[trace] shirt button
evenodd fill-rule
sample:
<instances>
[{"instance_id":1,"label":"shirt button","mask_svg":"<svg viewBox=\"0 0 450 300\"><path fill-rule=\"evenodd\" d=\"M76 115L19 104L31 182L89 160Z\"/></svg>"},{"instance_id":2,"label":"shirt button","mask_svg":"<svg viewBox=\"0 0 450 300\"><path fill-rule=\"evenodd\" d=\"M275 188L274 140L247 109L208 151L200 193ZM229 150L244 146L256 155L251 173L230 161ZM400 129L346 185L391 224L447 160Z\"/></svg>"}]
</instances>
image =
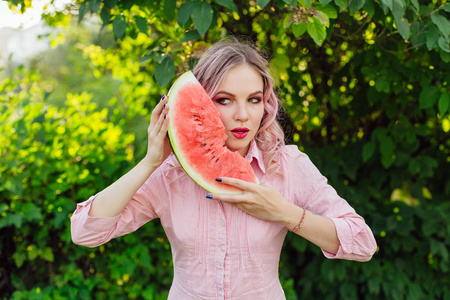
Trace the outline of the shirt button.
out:
<instances>
[{"instance_id":1,"label":"shirt button","mask_svg":"<svg viewBox=\"0 0 450 300\"><path fill-rule=\"evenodd\" d=\"M225 251L225 247L223 246L221 246L220 249L223 253Z\"/></svg>"},{"instance_id":2,"label":"shirt button","mask_svg":"<svg viewBox=\"0 0 450 300\"><path fill-rule=\"evenodd\" d=\"M223 227L225 227L225 222L223 220L221 223L222 228Z\"/></svg>"}]
</instances>

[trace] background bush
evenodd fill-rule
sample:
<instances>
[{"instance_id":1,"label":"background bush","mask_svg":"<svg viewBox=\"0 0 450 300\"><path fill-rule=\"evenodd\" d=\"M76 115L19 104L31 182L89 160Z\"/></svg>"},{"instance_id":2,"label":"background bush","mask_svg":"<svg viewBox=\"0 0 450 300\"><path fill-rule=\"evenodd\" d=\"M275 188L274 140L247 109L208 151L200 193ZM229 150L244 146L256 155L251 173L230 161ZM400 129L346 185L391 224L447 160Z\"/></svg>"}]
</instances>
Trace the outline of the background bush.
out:
<instances>
[{"instance_id":1,"label":"background bush","mask_svg":"<svg viewBox=\"0 0 450 300\"><path fill-rule=\"evenodd\" d=\"M71 59L70 71L59 69L59 63L50 72L38 61L29 69L21 68L3 80L0 86L0 294L3 298L22 299L136 298L165 299L172 279L170 247L158 221L150 222L136 232L93 249L76 246L70 240L69 219L77 204L107 186L135 165L146 151L146 129L151 109L176 76L194 64L197 51L229 34L242 35L255 42L269 54L279 85L279 95L285 104L280 119L290 141L306 152L339 193L364 217L375 233L379 248L371 262L361 263L325 259L318 248L289 233L281 257L280 276L288 299L450 299L449 252L450 239L449 116L449 5L444 1L367 0L275 1L105 1L89 0L77 4L78 20L98 15L102 24L101 39L70 40L51 51L63 51L59 57ZM48 23L67 30L75 27L68 11L44 16ZM10 1L11 6L20 3L24 9L28 2Z\"/></svg>"}]
</instances>

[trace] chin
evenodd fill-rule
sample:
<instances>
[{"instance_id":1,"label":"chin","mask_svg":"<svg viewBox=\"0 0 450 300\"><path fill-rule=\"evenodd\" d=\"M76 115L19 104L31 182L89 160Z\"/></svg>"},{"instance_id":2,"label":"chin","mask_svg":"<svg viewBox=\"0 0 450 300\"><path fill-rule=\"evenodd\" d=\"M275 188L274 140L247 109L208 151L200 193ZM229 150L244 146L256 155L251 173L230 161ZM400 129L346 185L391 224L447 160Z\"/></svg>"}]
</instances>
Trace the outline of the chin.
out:
<instances>
[{"instance_id":1,"label":"chin","mask_svg":"<svg viewBox=\"0 0 450 300\"><path fill-rule=\"evenodd\" d=\"M240 145L226 145L226 146L230 151L234 151L235 153L235 151L240 152L244 150L247 150L250 144L251 143L243 143Z\"/></svg>"}]
</instances>

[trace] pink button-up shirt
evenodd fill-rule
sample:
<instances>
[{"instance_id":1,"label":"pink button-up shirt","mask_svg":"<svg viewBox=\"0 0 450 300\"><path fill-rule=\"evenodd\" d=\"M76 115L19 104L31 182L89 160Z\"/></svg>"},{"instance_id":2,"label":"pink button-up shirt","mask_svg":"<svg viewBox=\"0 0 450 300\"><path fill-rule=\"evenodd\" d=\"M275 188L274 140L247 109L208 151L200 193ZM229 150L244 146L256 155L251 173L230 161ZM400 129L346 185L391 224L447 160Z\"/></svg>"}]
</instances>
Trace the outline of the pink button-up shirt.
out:
<instances>
[{"instance_id":1,"label":"pink button-up shirt","mask_svg":"<svg viewBox=\"0 0 450 300\"><path fill-rule=\"evenodd\" d=\"M171 245L174 265L174 276L168 299L286 299L278 278L278 269L281 248L288 230L280 224L257 219L229 204L205 198L208 192L194 182L181 168L173 153L147 180L131 199L119 216L113 217L92 217L88 215L94 196L78 205L71 219L72 240L77 244L94 248L116 237L130 233L154 218L159 218ZM253 142L246 156L260 182L267 182L276 188L286 200L317 214L331 218L335 225L340 243L339 251L335 255L322 251L326 257L362 261L368 261L376 250L376 242L370 229L365 222L346 201L338 196L306 155L298 150L297 146L285 146L279 161L284 178L267 176L263 160L263 154Z\"/></svg>"}]
</instances>

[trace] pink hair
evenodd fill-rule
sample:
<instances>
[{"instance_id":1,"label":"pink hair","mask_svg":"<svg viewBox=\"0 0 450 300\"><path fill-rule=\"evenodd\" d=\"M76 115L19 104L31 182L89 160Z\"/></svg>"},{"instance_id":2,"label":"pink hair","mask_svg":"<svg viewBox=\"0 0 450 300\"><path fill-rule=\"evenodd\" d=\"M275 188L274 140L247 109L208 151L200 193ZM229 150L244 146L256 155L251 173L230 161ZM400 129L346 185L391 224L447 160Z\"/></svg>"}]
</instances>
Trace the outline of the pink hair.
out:
<instances>
[{"instance_id":1,"label":"pink hair","mask_svg":"<svg viewBox=\"0 0 450 300\"><path fill-rule=\"evenodd\" d=\"M244 43L233 39L234 40L222 40L210 47L200 58L197 64L194 68L193 73L211 97L214 94L229 70L234 67L241 64L247 64L253 67L261 74L264 84L263 99L265 111L256 138L257 144L264 154L264 161L268 174L275 174L278 168L278 160L281 150L284 145L284 133L276 119L280 102L275 93L274 88L274 80L269 71L269 63L265 57L264 53L248 43Z\"/></svg>"}]
</instances>

